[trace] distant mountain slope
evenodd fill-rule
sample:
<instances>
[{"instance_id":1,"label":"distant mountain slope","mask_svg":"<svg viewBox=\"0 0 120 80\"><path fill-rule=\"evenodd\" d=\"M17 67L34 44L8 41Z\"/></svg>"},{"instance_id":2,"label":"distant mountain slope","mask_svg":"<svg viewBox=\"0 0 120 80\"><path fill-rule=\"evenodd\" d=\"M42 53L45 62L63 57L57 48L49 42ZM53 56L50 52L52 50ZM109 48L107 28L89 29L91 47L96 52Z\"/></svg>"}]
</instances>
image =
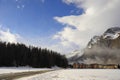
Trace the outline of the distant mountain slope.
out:
<instances>
[{"instance_id":1,"label":"distant mountain slope","mask_svg":"<svg viewBox=\"0 0 120 80\"><path fill-rule=\"evenodd\" d=\"M79 59L81 55L82 56L84 52L84 50L76 50L71 53L66 55L67 59L68 59L69 63L79 62L83 61Z\"/></svg>"},{"instance_id":2,"label":"distant mountain slope","mask_svg":"<svg viewBox=\"0 0 120 80\"><path fill-rule=\"evenodd\" d=\"M94 36L88 43L88 44L84 50L83 54L82 56L78 54L82 54L80 52L80 50L75 57L75 54L74 56L69 58L68 60L74 62L74 61L78 62L91 63L96 63L109 64L107 63L112 64L116 64L114 63L119 64L120 62L119 62L120 60L120 27L113 27L108 29L100 36Z\"/></svg>"}]
</instances>

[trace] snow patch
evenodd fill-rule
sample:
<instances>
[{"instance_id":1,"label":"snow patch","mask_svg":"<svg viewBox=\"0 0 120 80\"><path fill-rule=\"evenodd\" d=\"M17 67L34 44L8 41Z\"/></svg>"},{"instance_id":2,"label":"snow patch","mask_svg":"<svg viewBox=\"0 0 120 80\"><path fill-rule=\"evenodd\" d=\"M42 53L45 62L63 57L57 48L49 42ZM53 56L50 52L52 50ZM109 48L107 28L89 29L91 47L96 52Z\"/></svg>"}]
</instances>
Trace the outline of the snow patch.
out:
<instances>
[{"instance_id":1,"label":"snow patch","mask_svg":"<svg viewBox=\"0 0 120 80\"><path fill-rule=\"evenodd\" d=\"M115 39L119 37L120 35L120 27L114 27L109 29L104 33L103 38L105 39L106 38L111 39Z\"/></svg>"},{"instance_id":2,"label":"snow patch","mask_svg":"<svg viewBox=\"0 0 120 80\"><path fill-rule=\"evenodd\" d=\"M91 40L89 44L88 43L88 48L92 48L92 45L96 44L100 39L100 36L94 36Z\"/></svg>"},{"instance_id":3,"label":"snow patch","mask_svg":"<svg viewBox=\"0 0 120 80\"><path fill-rule=\"evenodd\" d=\"M108 33L106 33L103 37L104 39L108 38L109 39L115 39L119 37L120 35L119 36L120 32L118 32L114 34Z\"/></svg>"}]
</instances>

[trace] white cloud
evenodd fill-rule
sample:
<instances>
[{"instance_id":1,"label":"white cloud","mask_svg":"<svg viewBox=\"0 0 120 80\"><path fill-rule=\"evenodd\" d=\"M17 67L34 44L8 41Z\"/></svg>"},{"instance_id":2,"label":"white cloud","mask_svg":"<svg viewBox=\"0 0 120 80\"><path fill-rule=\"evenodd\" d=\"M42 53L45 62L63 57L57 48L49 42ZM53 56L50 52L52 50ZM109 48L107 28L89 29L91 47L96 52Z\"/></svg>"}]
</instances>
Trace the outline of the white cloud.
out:
<instances>
[{"instance_id":1,"label":"white cloud","mask_svg":"<svg viewBox=\"0 0 120 80\"><path fill-rule=\"evenodd\" d=\"M17 34L15 34L11 33L9 29L5 30L0 27L0 40L3 41L9 42L12 43L17 43L17 40L20 36Z\"/></svg>"},{"instance_id":2,"label":"white cloud","mask_svg":"<svg viewBox=\"0 0 120 80\"><path fill-rule=\"evenodd\" d=\"M22 5L22 8L26 7L24 6L26 5Z\"/></svg>"},{"instance_id":3,"label":"white cloud","mask_svg":"<svg viewBox=\"0 0 120 80\"><path fill-rule=\"evenodd\" d=\"M17 8L20 9L24 9L25 5L17 5Z\"/></svg>"},{"instance_id":4,"label":"white cloud","mask_svg":"<svg viewBox=\"0 0 120 80\"><path fill-rule=\"evenodd\" d=\"M16 4L16 7L19 9L24 9L25 7L24 0L15 0Z\"/></svg>"},{"instance_id":5,"label":"white cloud","mask_svg":"<svg viewBox=\"0 0 120 80\"><path fill-rule=\"evenodd\" d=\"M54 17L54 19L63 24L64 25L65 25L64 29L56 34L54 37L61 40L60 44L61 43L63 43L64 46L67 43L71 48L71 46L75 47L70 43L77 45L81 48L81 47L85 47L88 42L90 39L91 38L95 35L99 35L103 33L107 28L116 26L120 26L120 9L119 11L120 5L120 0L63 0L63 2L67 3L69 6L69 4L73 4L76 5L77 8L81 8L85 11L81 14L79 15L71 15L60 17Z\"/></svg>"},{"instance_id":6,"label":"white cloud","mask_svg":"<svg viewBox=\"0 0 120 80\"><path fill-rule=\"evenodd\" d=\"M63 46L67 46L68 47L69 46L70 47L74 45L72 44L81 45L83 44L84 45L85 40L80 41L80 38L83 38L84 40L84 35L80 35L80 34L79 30L75 29L74 29L71 27L68 26L64 28L65 29L60 32L57 32L59 33L54 36L55 39L60 38L61 40L61 44L63 44ZM84 31L82 32L86 35L88 35L88 33L84 33Z\"/></svg>"},{"instance_id":7,"label":"white cloud","mask_svg":"<svg viewBox=\"0 0 120 80\"><path fill-rule=\"evenodd\" d=\"M18 10L20 7L18 4L17 6Z\"/></svg>"},{"instance_id":8,"label":"white cloud","mask_svg":"<svg viewBox=\"0 0 120 80\"><path fill-rule=\"evenodd\" d=\"M71 52L76 48L79 47L73 44L69 44L69 46L64 42L63 44L59 43L58 43L51 44L41 45L43 48L47 48L51 50L56 51L62 54L67 54ZM70 45L73 45L75 47L70 47ZM63 45L64 43L64 47ZM65 44L66 44L66 45L65 46Z\"/></svg>"},{"instance_id":9,"label":"white cloud","mask_svg":"<svg viewBox=\"0 0 120 80\"><path fill-rule=\"evenodd\" d=\"M46 0L41 0L42 3L46 2L44 1Z\"/></svg>"}]
</instances>

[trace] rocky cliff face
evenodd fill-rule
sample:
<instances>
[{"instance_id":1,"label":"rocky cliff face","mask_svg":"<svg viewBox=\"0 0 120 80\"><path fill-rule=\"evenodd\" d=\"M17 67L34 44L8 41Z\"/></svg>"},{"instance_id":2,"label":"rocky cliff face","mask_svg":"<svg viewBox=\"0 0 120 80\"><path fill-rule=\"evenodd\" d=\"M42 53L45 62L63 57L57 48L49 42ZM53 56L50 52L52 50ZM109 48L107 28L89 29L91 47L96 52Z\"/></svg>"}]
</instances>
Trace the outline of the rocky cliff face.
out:
<instances>
[{"instance_id":1,"label":"rocky cliff face","mask_svg":"<svg viewBox=\"0 0 120 80\"><path fill-rule=\"evenodd\" d=\"M109 28L111 29L106 30L104 34L100 36L94 36L90 41L88 44L87 48L101 47L109 48L113 48L120 49L120 28L118 27L112 27L114 28Z\"/></svg>"},{"instance_id":2,"label":"rocky cliff face","mask_svg":"<svg viewBox=\"0 0 120 80\"><path fill-rule=\"evenodd\" d=\"M78 62L89 63L87 64L92 63L107 64L120 64L120 27L113 27L111 28L110 28L104 32L101 36L94 36L89 42L87 46L84 50L84 52L82 56L77 56L76 59L74 55L74 60L76 60Z\"/></svg>"}]
</instances>

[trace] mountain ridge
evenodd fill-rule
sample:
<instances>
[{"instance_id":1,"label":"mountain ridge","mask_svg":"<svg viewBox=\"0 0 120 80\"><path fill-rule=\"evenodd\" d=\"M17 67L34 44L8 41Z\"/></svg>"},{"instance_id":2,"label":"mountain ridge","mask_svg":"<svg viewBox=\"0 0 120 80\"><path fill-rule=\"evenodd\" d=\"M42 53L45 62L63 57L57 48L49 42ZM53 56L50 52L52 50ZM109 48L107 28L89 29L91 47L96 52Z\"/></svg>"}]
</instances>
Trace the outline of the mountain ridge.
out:
<instances>
[{"instance_id":1,"label":"mountain ridge","mask_svg":"<svg viewBox=\"0 0 120 80\"><path fill-rule=\"evenodd\" d=\"M109 64L107 63L111 64L114 63L118 64L120 62L118 62L120 59L120 55L119 57L120 53L120 27L112 27L108 29L100 36L94 36L88 43L88 44L84 50L83 55L77 56L75 55L72 55L74 56L68 59L70 63L72 60L72 62L76 62L89 63L96 63ZM76 52L77 54L78 55L82 53L79 53L81 51L79 50L78 49L79 52Z\"/></svg>"}]
</instances>

